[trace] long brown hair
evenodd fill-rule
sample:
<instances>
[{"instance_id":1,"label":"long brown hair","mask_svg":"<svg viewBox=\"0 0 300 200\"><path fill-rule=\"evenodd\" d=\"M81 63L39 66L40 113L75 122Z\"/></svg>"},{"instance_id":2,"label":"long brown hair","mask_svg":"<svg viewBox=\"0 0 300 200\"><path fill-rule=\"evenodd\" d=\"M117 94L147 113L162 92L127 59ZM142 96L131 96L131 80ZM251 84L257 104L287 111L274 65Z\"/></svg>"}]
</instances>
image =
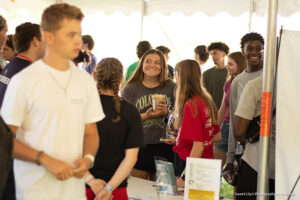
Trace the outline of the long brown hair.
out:
<instances>
[{"instance_id":1,"label":"long brown hair","mask_svg":"<svg viewBox=\"0 0 300 200\"><path fill-rule=\"evenodd\" d=\"M143 65L144 62L146 57L150 54L155 54L159 56L160 57L161 67L161 72L159 76L158 80L161 86L165 85L168 80L169 82L169 80L166 75L166 69L167 65L164 58L163 54L159 50L155 49L151 49L147 51L146 51L139 63L139 64L134 74L128 82L127 84L136 83L140 83L142 82L144 78Z\"/></svg>"},{"instance_id":2,"label":"long brown hair","mask_svg":"<svg viewBox=\"0 0 300 200\"><path fill-rule=\"evenodd\" d=\"M197 95L204 99L208 107L210 112L210 116L213 124L217 124L217 110L216 106L211 97L204 87L202 86L201 77L201 70L199 64L195 60L191 60L187 59L189 60L184 60L180 62L176 65L175 69L180 79L176 93L175 114L176 117L175 122L175 127L180 128L182 124L184 108L186 102L194 96ZM194 111L193 116L196 117L198 110L195 103L192 101L194 107Z\"/></svg>"},{"instance_id":3,"label":"long brown hair","mask_svg":"<svg viewBox=\"0 0 300 200\"><path fill-rule=\"evenodd\" d=\"M247 65L245 57L242 53L243 52L234 52L228 55L228 57L234 60L234 61L237 65L238 71L237 70L237 75L244 71L246 69ZM234 78L235 77L231 75L230 74L227 78L231 83Z\"/></svg>"},{"instance_id":4,"label":"long brown hair","mask_svg":"<svg viewBox=\"0 0 300 200\"><path fill-rule=\"evenodd\" d=\"M111 120L115 123L116 123L120 121L121 104L121 99L118 94L119 90L119 86L121 81L123 77L123 67L121 63L118 59L114 58L105 58L98 63L95 69L95 78L97 82L97 87L99 90L102 89L104 90L109 89L113 90L114 95L113 98L114 103L117 114L117 118Z\"/></svg>"}]
</instances>

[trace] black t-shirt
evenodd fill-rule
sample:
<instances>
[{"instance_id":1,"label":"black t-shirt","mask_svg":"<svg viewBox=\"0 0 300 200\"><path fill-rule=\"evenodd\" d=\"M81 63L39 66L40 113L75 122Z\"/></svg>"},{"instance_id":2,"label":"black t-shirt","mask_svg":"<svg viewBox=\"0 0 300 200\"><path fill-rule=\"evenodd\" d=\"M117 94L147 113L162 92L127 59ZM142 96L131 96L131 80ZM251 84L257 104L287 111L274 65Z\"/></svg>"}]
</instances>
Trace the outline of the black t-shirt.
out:
<instances>
[{"instance_id":1,"label":"black t-shirt","mask_svg":"<svg viewBox=\"0 0 300 200\"><path fill-rule=\"evenodd\" d=\"M173 81L174 77L174 68L172 66L168 65L168 78L172 79Z\"/></svg>"},{"instance_id":2,"label":"black t-shirt","mask_svg":"<svg viewBox=\"0 0 300 200\"><path fill-rule=\"evenodd\" d=\"M126 149L141 147L144 145L142 121L139 113L136 108L125 100L121 100L121 114L120 112L121 120L117 123L113 123L112 120L116 118L117 114L114 106L113 97L105 95L100 95L102 106L106 117L101 121L97 122L97 126L100 139L100 144L95 160L94 167L90 170L94 177L102 179L108 182L111 178L117 169L124 158ZM121 187L127 187L127 178L118 186Z\"/></svg>"},{"instance_id":3,"label":"black t-shirt","mask_svg":"<svg viewBox=\"0 0 300 200\"><path fill-rule=\"evenodd\" d=\"M210 94L214 101L218 109L220 108L222 102L223 94L223 88L226 80L227 72L226 68L218 69L215 67L212 68L207 70L203 73L203 83L207 90Z\"/></svg>"},{"instance_id":4,"label":"black t-shirt","mask_svg":"<svg viewBox=\"0 0 300 200\"><path fill-rule=\"evenodd\" d=\"M15 57L15 58L11 60L9 64L8 63L2 72L1 71L0 78L0 108L2 105L7 86L11 78L16 74L31 64L31 62L27 60L22 59L18 57Z\"/></svg>"}]
</instances>

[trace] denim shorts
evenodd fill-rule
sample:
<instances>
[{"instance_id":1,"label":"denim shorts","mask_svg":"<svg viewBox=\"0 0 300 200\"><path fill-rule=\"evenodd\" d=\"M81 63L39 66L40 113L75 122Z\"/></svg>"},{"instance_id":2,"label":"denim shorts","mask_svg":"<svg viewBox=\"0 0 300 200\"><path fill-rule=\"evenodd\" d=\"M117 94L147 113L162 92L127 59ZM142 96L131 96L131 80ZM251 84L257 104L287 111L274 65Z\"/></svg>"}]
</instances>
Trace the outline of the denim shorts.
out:
<instances>
[{"instance_id":1,"label":"denim shorts","mask_svg":"<svg viewBox=\"0 0 300 200\"><path fill-rule=\"evenodd\" d=\"M227 153L228 149L228 140L229 130L229 126L228 122L223 122L221 127L221 131L222 139L220 142L216 143L215 144L215 149L223 152Z\"/></svg>"}]
</instances>

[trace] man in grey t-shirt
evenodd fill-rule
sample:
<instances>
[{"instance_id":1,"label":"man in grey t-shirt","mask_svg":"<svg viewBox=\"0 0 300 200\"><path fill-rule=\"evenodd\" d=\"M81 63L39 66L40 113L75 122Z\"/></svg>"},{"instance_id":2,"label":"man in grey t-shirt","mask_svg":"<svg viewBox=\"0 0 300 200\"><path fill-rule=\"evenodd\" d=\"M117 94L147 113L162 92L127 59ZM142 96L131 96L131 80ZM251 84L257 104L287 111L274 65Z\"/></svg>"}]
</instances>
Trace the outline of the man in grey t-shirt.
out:
<instances>
[{"instance_id":1,"label":"man in grey t-shirt","mask_svg":"<svg viewBox=\"0 0 300 200\"><path fill-rule=\"evenodd\" d=\"M236 77L234 79L231 85L230 100L230 116L229 131L228 148L226 166L225 170L233 171L233 165L235 158L235 154L242 154L243 150L241 146L236 144L237 142L234 137L234 132L233 128L236 124L236 121L234 115L243 89L247 82L256 78L262 73L263 63L263 56L262 52L264 44L264 39L260 34L252 32L253 33L248 33L242 37L241 42L241 49L246 59L247 65L247 69Z\"/></svg>"}]
</instances>

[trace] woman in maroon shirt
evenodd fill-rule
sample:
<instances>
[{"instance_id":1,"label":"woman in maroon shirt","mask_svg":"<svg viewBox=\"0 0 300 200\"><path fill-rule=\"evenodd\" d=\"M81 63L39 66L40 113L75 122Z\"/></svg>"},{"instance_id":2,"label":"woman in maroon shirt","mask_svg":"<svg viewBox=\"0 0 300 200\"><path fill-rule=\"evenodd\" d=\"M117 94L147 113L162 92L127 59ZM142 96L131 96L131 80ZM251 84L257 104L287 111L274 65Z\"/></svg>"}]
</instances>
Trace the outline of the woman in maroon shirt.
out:
<instances>
[{"instance_id":1,"label":"woman in maroon shirt","mask_svg":"<svg viewBox=\"0 0 300 200\"><path fill-rule=\"evenodd\" d=\"M228 76L227 80L224 85L224 90L223 99L218 114L218 123L221 127L221 131L222 139L221 141L215 144L214 151L214 157L222 160L222 167L223 167L226 161L226 155L228 148L228 144L229 124L230 116L229 101L231 84L234 78L239 74L245 70L246 66L246 61L244 55L240 52L235 52L230 54L229 53L227 61L226 68L228 72Z\"/></svg>"}]
</instances>

